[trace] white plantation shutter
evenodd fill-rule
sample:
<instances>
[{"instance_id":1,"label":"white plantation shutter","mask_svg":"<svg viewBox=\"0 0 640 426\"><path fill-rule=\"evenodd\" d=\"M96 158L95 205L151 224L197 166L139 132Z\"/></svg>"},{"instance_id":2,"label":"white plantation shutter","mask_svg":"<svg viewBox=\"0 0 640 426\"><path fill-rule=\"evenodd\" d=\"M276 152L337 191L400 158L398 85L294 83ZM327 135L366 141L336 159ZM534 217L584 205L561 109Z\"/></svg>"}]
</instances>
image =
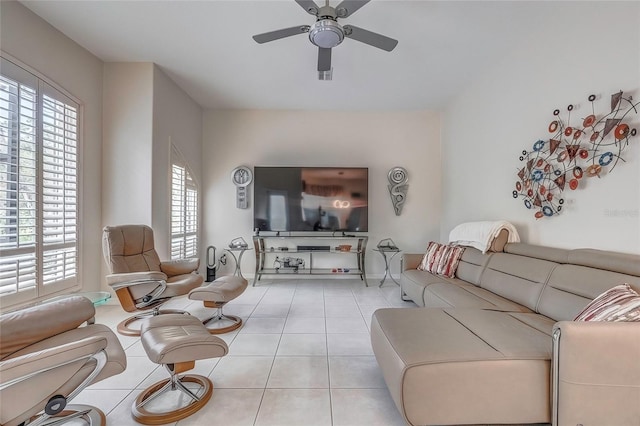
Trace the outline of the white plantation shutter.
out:
<instances>
[{"instance_id":1,"label":"white plantation shutter","mask_svg":"<svg viewBox=\"0 0 640 426\"><path fill-rule=\"evenodd\" d=\"M183 195L185 191L185 178L186 172L185 168L172 163L171 214L171 259L183 258L184 248L184 225L185 221Z\"/></svg>"},{"instance_id":2,"label":"white plantation shutter","mask_svg":"<svg viewBox=\"0 0 640 426\"><path fill-rule=\"evenodd\" d=\"M78 210L77 189L77 144L78 140L77 123L78 107L43 94L43 124L42 187L43 283L45 285L73 278L77 275L77 217Z\"/></svg>"},{"instance_id":3,"label":"white plantation shutter","mask_svg":"<svg viewBox=\"0 0 640 426\"><path fill-rule=\"evenodd\" d=\"M198 192L196 184L191 175L191 174L187 168L186 176L185 199L185 250L184 257L197 257L197 253L198 243L197 239L198 223L198 204Z\"/></svg>"},{"instance_id":4,"label":"white plantation shutter","mask_svg":"<svg viewBox=\"0 0 640 426\"><path fill-rule=\"evenodd\" d=\"M36 131L37 115L36 110L37 98L36 94L37 80L33 80L23 84L0 75L0 251L3 255L0 259L0 296L21 292L28 293L29 297L36 296L36 231L37 227L36 216Z\"/></svg>"},{"instance_id":5,"label":"white plantation shutter","mask_svg":"<svg viewBox=\"0 0 640 426\"><path fill-rule=\"evenodd\" d=\"M171 187L171 258L174 259L197 257L198 253L198 190L197 185L184 161L175 148L172 152Z\"/></svg>"},{"instance_id":6,"label":"white plantation shutter","mask_svg":"<svg viewBox=\"0 0 640 426\"><path fill-rule=\"evenodd\" d=\"M4 306L37 298L77 284L78 280L78 123L79 105L33 75L2 58L0 73L0 296Z\"/></svg>"}]
</instances>

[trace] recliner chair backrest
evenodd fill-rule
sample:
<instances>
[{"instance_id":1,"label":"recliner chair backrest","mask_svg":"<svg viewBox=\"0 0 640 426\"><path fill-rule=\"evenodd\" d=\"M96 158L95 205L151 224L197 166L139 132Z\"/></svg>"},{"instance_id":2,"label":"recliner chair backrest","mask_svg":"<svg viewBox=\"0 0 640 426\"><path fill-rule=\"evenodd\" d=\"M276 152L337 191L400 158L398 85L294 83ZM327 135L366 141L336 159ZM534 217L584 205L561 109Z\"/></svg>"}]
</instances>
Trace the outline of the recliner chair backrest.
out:
<instances>
[{"instance_id":1,"label":"recliner chair backrest","mask_svg":"<svg viewBox=\"0 0 640 426\"><path fill-rule=\"evenodd\" d=\"M108 226L103 229L103 253L111 274L150 271L160 271L160 260L154 246L153 230L149 227L145 225L124 225L120 226Z\"/></svg>"},{"instance_id":2,"label":"recliner chair backrest","mask_svg":"<svg viewBox=\"0 0 640 426\"><path fill-rule=\"evenodd\" d=\"M95 316L94 304L84 297L76 296L71 296L63 299L46 301L36 305L0 315L0 360L28 346L69 330L77 328ZM63 311L66 315L60 315Z\"/></svg>"}]
</instances>

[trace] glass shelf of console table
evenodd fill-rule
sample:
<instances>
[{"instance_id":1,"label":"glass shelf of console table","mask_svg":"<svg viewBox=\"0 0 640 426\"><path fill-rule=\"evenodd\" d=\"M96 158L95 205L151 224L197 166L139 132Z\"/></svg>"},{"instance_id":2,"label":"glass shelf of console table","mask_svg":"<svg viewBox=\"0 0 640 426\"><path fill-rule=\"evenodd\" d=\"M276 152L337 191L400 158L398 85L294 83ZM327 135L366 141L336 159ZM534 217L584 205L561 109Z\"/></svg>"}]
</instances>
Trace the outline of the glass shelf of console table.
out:
<instances>
[{"instance_id":1,"label":"glass shelf of console table","mask_svg":"<svg viewBox=\"0 0 640 426\"><path fill-rule=\"evenodd\" d=\"M280 274L287 275L285 274L312 275L361 275L361 271L356 268L312 268L314 269L306 268L284 268L265 268L261 270L261 274L276 275Z\"/></svg>"},{"instance_id":2,"label":"glass shelf of console table","mask_svg":"<svg viewBox=\"0 0 640 426\"><path fill-rule=\"evenodd\" d=\"M253 285L264 275L283 275L287 274L310 275L353 275L360 276L361 280L368 286L365 271L365 256L368 237L360 235L339 236L301 235L282 236L278 235L255 235L253 239L256 257L256 268ZM325 255L350 255L355 256L355 266L347 266L332 268L314 266L314 261ZM297 269L294 265L284 266L287 257L296 257L300 254L301 264ZM270 264L272 260L283 263L278 267Z\"/></svg>"},{"instance_id":3,"label":"glass shelf of console table","mask_svg":"<svg viewBox=\"0 0 640 426\"><path fill-rule=\"evenodd\" d=\"M336 249L322 250L286 249L286 250L273 248L273 249L269 248L264 250L264 253L278 253L282 254L293 253L320 253L343 254L355 254L362 253L364 250L351 249L353 250L340 250Z\"/></svg>"}]
</instances>

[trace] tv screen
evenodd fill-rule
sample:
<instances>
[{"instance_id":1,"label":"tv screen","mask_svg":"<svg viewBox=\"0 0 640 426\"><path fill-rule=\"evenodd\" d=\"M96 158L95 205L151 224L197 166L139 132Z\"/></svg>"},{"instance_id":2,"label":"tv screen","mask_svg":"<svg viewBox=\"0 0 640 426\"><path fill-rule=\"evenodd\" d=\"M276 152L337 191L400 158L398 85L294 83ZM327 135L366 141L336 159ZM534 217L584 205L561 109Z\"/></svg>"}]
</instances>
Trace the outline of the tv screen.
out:
<instances>
[{"instance_id":1,"label":"tv screen","mask_svg":"<svg viewBox=\"0 0 640 426\"><path fill-rule=\"evenodd\" d=\"M306 167L254 167L254 228L263 231L317 231L326 232L339 231L368 232L368 168Z\"/></svg>"}]
</instances>

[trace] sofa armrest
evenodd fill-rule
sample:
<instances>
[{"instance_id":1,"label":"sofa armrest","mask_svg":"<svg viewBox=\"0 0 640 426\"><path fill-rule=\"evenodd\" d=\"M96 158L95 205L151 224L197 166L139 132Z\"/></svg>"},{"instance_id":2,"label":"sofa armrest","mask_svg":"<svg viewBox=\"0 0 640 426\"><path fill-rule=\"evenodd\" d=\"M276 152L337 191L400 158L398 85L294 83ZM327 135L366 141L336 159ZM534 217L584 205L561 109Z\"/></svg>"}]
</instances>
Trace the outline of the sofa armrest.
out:
<instances>
[{"instance_id":1,"label":"sofa armrest","mask_svg":"<svg viewBox=\"0 0 640 426\"><path fill-rule=\"evenodd\" d=\"M413 269L417 269L417 267L421 262L424 256L424 253L403 253L402 258L402 271Z\"/></svg>"},{"instance_id":2,"label":"sofa armrest","mask_svg":"<svg viewBox=\"0 0 640 426\"><path fill-rule=\"evenodd\" d=\"M147 309L160 303L167 298L162 296L167 287L167 275L162 272L156 271L147 271L145 272L111 274L106 276L106 281L116 293L123 308L128 312L132 312L142 309Z\"/></svg>"},{"instance_id":3,"label":"sofa armrest","mask_svg":"<svg viewBox=\"0 0 640 426\"><path fill-rule=\"evenodd\" d=\"M169 277L185 274L191 273L197 270L200 262L199 258L192 258L188 259L180 259L169 261L163 261L160 265L160 269Z\"/></svg>"},{"instance_id":4,"label":"sofa armrest","mask_svg":"<svg viewBox=\"0 0 640 426\"><path fill-rule=\"evenodd\" d=\"M71 363L77 361L84 360L94 355L107 347L107 339L103 336L91 336L80 340L48 348L34 352L23 353L17 356L0 361L0 375L1 379L0 390L4 389L16 383L29 379L34 376Z\"/></svg>"},{"instance_id":5,"label":"sofa armrest","mask_svg":"<svg viewBox=\"0 0 640 426\"><path fill-rule=\"evenodd\" d=\"M150 283L155 283L159 284L166 283L167 275L162 272L154 271L149 271L145 272L124 273L112 274L106 276L106 283L115 290L134 285L138 285Z\"/></svg>"},{"instance_id":6,"label":"sofa armrest","mask_svg":"<svg viewBox=\"0 0 640 426\"><path fill-rule=\"evenodd\" d=\"M608 425L636 424L640 416L640 337L640 322L586 322L562 321L555 324L553 334L553 425L595 424Z\"/></svg>"}]
</instances>

